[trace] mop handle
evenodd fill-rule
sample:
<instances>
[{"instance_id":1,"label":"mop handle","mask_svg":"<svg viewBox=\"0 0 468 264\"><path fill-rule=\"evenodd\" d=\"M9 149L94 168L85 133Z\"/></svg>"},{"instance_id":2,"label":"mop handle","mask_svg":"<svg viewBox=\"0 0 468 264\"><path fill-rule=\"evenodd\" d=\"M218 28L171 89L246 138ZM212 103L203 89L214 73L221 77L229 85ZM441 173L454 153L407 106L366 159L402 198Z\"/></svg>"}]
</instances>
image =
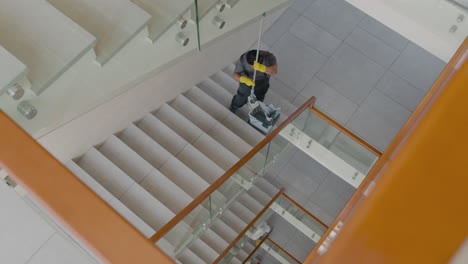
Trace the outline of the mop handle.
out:
<instances>
[{"instance_id":1,"label":"mop handle","mask_svg":"<svg viewBox=\"0 0 468 264\"><path fill-rule=\"evenodd\" d=\"M260 49L260 45L262 36L263 20L266 14L267 13L263 13L261 18L260 25L259 37L257 45L257 50L256 57L255 61L258 62L259 55ZM255 83L256 78L256 74L257 72L254 68L253 80ZM255 85L253 85L251 89L251 95L255 94L254 93L254 89Z\"/></svg>"}]
</instances>

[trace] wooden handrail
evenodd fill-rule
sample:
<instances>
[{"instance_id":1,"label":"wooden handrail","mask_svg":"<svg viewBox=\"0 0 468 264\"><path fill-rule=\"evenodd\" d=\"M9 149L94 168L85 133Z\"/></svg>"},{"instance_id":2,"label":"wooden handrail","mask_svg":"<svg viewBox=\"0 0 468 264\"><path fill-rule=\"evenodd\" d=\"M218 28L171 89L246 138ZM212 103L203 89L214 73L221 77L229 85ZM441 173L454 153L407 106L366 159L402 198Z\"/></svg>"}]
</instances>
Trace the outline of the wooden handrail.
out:
<instances>
[{"instance_id":1,"label":"wooden handrail","mask_svg":"<svg viewBox=\"0 0 468 264\"><path fill-rule=\"evenodd\" d=\"M298 260L287 251L284 249L271 239L269 238L267 238L267 240L280 250L287 255L292 259L298 263L300 264L302 263Z\"/></svg>"},{"instance_id":2,"label":"wooden handrail","mask_svg":"<svg viewBox=\"0 0 468 264\"><path fill-rule=\"evenodd\" d=\"M261 243L258 243L254 249L245 259L242 263L243 264L245 264L255 253L261 246L264 242L269 236L269 234L268 234L259 242Z\"/></svg>"},{"instance_id":3,"label":"wooden handrail","mask_svg":"<svg viewBox=\"0 0 468 264\"><path fill-rule=\"evenodd\" d=\"M463 43L441 73L420 103L399 131L381 157L370 170L367 176L335 219L331 226L336 226L339 222L343 222L350 217L352 213L356 208L359 202L364 196L365 189L366 191L375 179L384 172L388 165L398 154L403 145L407 143L409 137L419 124L428 111L434 104L442 93L445 88L459 69L466 58L466 54L468 51L468 37ZM316 246L304 263L307 264L315 263L320 256L317 251L319 247ZM333 229L329 228L316 245L321 245Z\"/></svg>"},{"instance_id":4,"label":"wooden handrail","mask_svg":"<svg viewBox=\"0 0 468 264\"><path fill-rule=\"evenodd\" d=\"M365 141L363 140L355 134L334 120L332 119L324 113L316 108L316 107L313 106L309 108L309 109L318 116L323 119L328 123L333 126L339 130L343 133L350 137L359 144L371 152L379 157L383 154L381 152Z\"/></svg>"},{"instance_id":5,"label":"wooden handrail","mask_svg":"<svg viewBox=\"0 0 468 264\"><path fill-rule=\"evenodd\" d=\"M8 172L10 177L23 188L42 206L100 259L107 263L120 264L137 263L141 264L150 263L170 264L175 262L146 238L133 226L80 180L10 118L0 109L0 167Z\"/></svg>"},{"instance_id":6,"label":"wooden handrail","mask_svg":"<svg viewBox=\"0 0 468 264\"><path fill-rule=\"evenodd\" d=\"M300 205L294 200L290 197L284 193L283 192L283 197L297 207L306 214L317 222L321 225L327 229L329 228L328 226L319 219L312 214Z\"/></svg>"},{"instance_id":7,"label":"wooden handrail","mask_svg":"<svg viewBox=\"0 0 468 264\"><path fill-rule=\"evenodd\" d=\"M289 124L299 116L303 111L312 106L315 102L315 97L311 97L281 124L269 134L258 144L242 158L211 185L202 193L197 197L181 211L167 223L154 235L149 239L154 243L155 243L170 231L214 192L234 174L265 146Z\"/></svg>"},{"instance_id":8,"label":"wooden handrail","mask_svg":"<svg viewBox=\"0 0 468 264\"><path fill-rule=\"evenodd\" d=\"M236 244L247 232L258 220L270 207L284 192L286 188L282 188L271 200L259 213L241 232L231 243L218 257L212 264L216 264L223 259L223 258Z\"/></svg>"}]
</instances>

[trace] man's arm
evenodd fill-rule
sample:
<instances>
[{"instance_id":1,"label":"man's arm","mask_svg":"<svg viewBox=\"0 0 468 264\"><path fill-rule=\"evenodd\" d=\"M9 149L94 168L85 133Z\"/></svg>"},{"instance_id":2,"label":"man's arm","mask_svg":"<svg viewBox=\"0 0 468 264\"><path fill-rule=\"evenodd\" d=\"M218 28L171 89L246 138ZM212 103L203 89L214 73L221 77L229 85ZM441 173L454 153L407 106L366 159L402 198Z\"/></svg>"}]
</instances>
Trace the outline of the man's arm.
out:
<instances>
[{"instance_id":1,"label":"man's arm","mask_svg":"<svg viewBox=\"0 0 468 264\"><path fill-rule=\"evenodd\" d=\"M241 74L237 72L233 72L233 76L232 74L233 79L237 81L237 82L241 82L240 81Z\"/></svg>"}]
</instances>

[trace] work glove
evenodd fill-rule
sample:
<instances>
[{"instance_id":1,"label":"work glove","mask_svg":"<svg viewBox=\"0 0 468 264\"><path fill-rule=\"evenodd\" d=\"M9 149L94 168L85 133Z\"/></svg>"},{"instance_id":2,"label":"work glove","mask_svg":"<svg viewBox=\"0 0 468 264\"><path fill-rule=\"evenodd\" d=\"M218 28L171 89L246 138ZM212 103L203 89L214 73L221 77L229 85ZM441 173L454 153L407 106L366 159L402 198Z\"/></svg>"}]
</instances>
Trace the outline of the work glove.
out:
<instances>
[{"instance_id":1,"label":"work glove","mask_svg":"<svg viewBox=\"0 0 468 264\"><path fill-rule=\"evenodd\" d=\"M267 66L264 65L260 63L256 62L254 62L253 68L256 70L261 72L265 72L267 70Z\"/></svg>"},{"instance_id":2,"label":"work glove","mask_svg":"<svg viewBox=\"0 0 468 264\"><path fill-rule=\"evenodd\" d=\"M243 83L247 85L248 86L255 86L255 82L251 79L247 77L243 76L241 76L240 79L240 83Z\"/></svg>"}]
</instances>

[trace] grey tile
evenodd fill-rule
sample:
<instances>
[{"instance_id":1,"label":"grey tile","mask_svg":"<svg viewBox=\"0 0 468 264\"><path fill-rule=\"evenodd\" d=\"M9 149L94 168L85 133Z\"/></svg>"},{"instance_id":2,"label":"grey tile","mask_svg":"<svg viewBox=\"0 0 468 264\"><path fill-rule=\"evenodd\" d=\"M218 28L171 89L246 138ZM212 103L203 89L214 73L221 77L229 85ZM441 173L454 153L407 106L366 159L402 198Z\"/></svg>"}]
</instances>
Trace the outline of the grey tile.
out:
<instances>
[{"instance_id":1,"label":"grey tile","mask_svg":"<svg viewBox=\"0 0 468 264\"><path fill-rule=\"evenodd\" d=\"M302 174L306 175L321 184L326 178L329 173L328 169L316 161L302 151L298 151L292 158L289 163Z\"/></svg>"},{"instance_id":2,"label":"grey tile","mask_svg":"<svg viewBox=\"0 0 468 264\"><path fill-rule=\"evenodd\" d=\"M355 49L344 43L343 43L316 76L356 104L361 104L369 93L375 86L384 73L385 69Z\"/></svg>"},{"instance_id":3,"label":"grey tile","mask_svg":"<svg viewBox=\"0 0 468 264\"><path fill-rule=\"evenodd\" d=\"M361 11L345 1L346 0L318 0L305 11L303 15L310 19L312 21L338 38L344 40L360 22L364 18L365 14Z\"/></svg>"},{"instance_id":4,"label":"grey tile","mask_svg":"<svg viewBox=\"0 0 468 264\"><path fill-rule=\"evenodd\" d=\"M299 107L303 105L308 99L303 96L299 94L294 100L292 103L297 107Z\"/></svg>"},{"instance_id":5,"label":"grey tile","mask_svg":"<svg viewBox=\"0 0 468 264\"><path fill-rule=\"evenodd\" d=\"M345 42L354 48L362 52L362 53L381 65L386 68L390 67L400 53L400 52L386 44L386 43L360 28L358 26L348 37Z\"/></svg>"},{"instance_id":6,"label":"grey tile","mask_svg":"<svg viewBox=\"0 0 468 264\"><path fill-rule=\"evenodd\" d=\"M385 149L402 126L406 121L410 115L410 112L405 109L399 104L389 98L379 91L375 89L370 94L363 103L356 111L348 123L348 127L371 144L377 147L381 150Z\"/></svg>"},{"instance_id":7,"label":"grey tile","mask_svg":"<svg viewBox=\"0 0 468 264\"><path fill-rule=\"evenodd\" d=\"M390 70L407 81L415 87L427 92L445 66L446 63L413 43L409 43L401 54L391 67Z\"/></svg>"},{"instance_id":8,"label":"grey tile","mask_svg":"<svg viewBox=\"0 0 468 264\"><path fill-rule=\"evenodd\" d=\"M323 29L319 27L303 16L301 16L292 26L289 31L296 36L304 41L309 45L322 53L327 56L331 56L335 50L339 47L342 41L334 36Z\"/></svg>"},{"instance_id":9,"label":"grey tile","mask_svg":"<svg viewBox=\"0 0 468 264\"><path fill-rule=\"evenodd\" d=\"M263 41L260 41L260 50L270 50L268 49L272 48ZM250 48L250 50L257 50L258 46L258 42L256 40L255 42Z\"/></svg>"},{"instance_id":10,"label":"grey tile","mask_svg":"<svg viewBox=\"0 0 468 264\"><path fill-rule=\"evenodd\" d=\"M322 66L326 62L326 57L287 31L283 36L272 48L273 53L276 55L278 62L278 74L275 76L282 82L292 89L298 92L301 91L313 76Z\"/></svg>"},{"instance_id":11,"label":"grey tile","mask_svg":"<svg viewBox=\"0 0 468 264\"><path fill-rule=\"evenodd\" d=\"M412 112L417 106L421 100L424 96L424 92L414 87L393 73L389 71L382 77L376 88L403 106L408 110Z\"/></svg>"},{"instance_id":12,"label":"grey tile","mask_svg":"<svg viewBox=\"0 0 468 264\"><path fill-rule=\"evenodd\" d=\"M382 40L395 49L401 51L405 48L409 41L398 33L394 31L378 21L373 18L367 15L361 22L358 26L370 33Z\"/></svg>"},{"instance_id":13,"label":"grey tile","mask_svg":"<svg viewBox=\"0 0 468 264\"><path fill-rule=\"evenodd\" d=\"M307 196L314 192L319 186L319 182L309 175L310 171L306 172L302 171L302 170L291 163L289 163L281 173L276 180L280 178L294 188L300 193Z\"/></svg>"},{"instance_id":14,"label":"grey tile","mask_svg":"<svg viewBox=\"0 0 468 264\"><path fill-rule=\"evenodd\" d=\"M322 208L318 205L312 201L313 197L311 198L310 198L306 205L303 207L309 212L316 217L325 224L329 226L333 222L334 218Z\"/></svg>"},{"instance_id":15,"label":"grey tile","mask_svg":"<svg viewBox=\"0 0 468 264\"><path fill-rule=\"evenodd\" d=\"M357 108L357 105L320 80L314 77L304 89L300 94L306 98L310 98L311 96L315 96L316 98L315 106L331 116L337 121L343 124L347 123L351 117L353 113Z\"/></svg>"},{"instance_id":16,"label":"grey tile","mask_svg":"<svg viewBox=\"0 0 468 264\"><path fill-rule=\"evenodd\" d=\"M267 220L268 225L272 228L272 232L270 234L270 238L280 245L281 246L286 246L287 244L297 231L297 229L288 222L282 217L275 213Z\"/></svg>"},{"instance_id":17,"label":"grey tile","mask_svg":"<svg viewBox=\"0 0 468 264\"><path fill-rule=\"evenodd\" d=\"M315 246L315 243L301 232L298 230L295 234L290 240L287 245L284 249L299 261L304 262L307 257Z\"/></svg>"},{"instance_id":18,"label":"grey tile","mask_svg":"<svg viewBox=\"0 0 468 264\"><path fill-rule=\"evenodd\" d=\"M349 200L356 190L355 188L333 173L330 173L327 177L323 184L321 185L319 190L322 191L326 191L335 193L335 195L339 196L346 200Z\"/></svg>"},{"instance_id":19,"label":"grey tile","mask_svg":"<svg viewBox=\"0 0 468 264\"><path fill-rule=\"evenodd\" d=\"M270 90L272 90L283 98L290 102L292 102L297 95L297 91L294 90L290 88L276 78L271 76L270 81ZM268 92L266 96L268 99Z\"/></svg>"},{"instance_id":20,"label":"grey tile","mask_svg":"<svg viewBox=\"0 0 468 264\"><path fill-rule=\"evenodd\" d=\"M317 1L315 0L297 0L290 6L290 10L291 9L295 11L300 14L301 14L313 3Z\"/></svg>"},{"instance_id":21,"label":"grey tile","mask_svg":"<svg viewBox=\"0 0 468 264\"><path fill-rule=\"evenodd\" d=\"M348 200L338 195L334 191L324 190L320 190L320 189L312 195L310 199L310 201L311 201L316 204L320 207L329 215L334 218L335 218L346 204Z\"/></svg>"},{"instance_id":22,"label":"grey tile","mask_svg":"<svg viewBox=\"0 0 468 264\"><path fill-rule=\"evenodd\" d=\"M263 34L262 39L263 42L270 47L272 47L289 29L299 17L298 13L290 9L287 9L273 24L267 31Z\"/></svg>"}]
</instances>

